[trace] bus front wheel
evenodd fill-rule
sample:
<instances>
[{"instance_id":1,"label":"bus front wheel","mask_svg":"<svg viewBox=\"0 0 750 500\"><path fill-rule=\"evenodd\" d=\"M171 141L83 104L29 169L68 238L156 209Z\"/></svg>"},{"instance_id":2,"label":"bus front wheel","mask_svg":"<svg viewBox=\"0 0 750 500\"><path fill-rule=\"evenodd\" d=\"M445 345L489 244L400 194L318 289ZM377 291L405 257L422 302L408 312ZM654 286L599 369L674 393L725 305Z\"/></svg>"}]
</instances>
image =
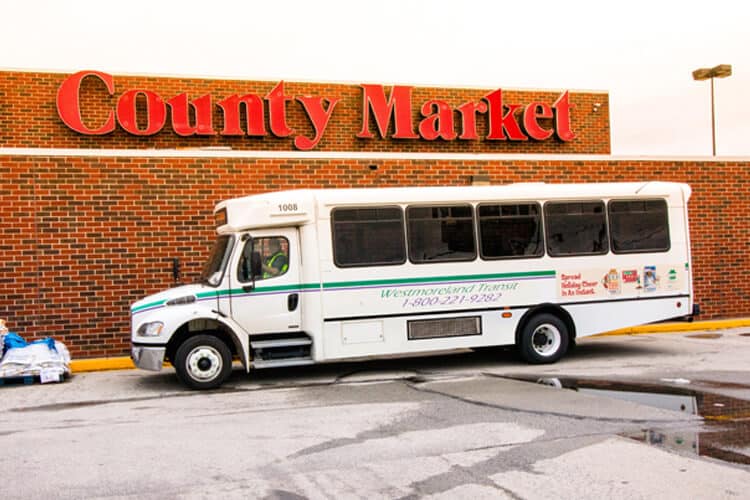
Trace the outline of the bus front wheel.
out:
<instances>
[{"instance_id":1,"label":"bus front wheel","mask_svg":"<svg viewBox=\"0 0 750 500\"><path fill-rule=\"evenodd\" d=\"M523 327L519 341L519 350L522 357L525 361L534 364L553 363L560 359L568 349L569 339L568 327L562 320L555 315L544 313L532 317Z\"/></svg>"},{"instance_id":2,"label":"bus front wheel","mask_svg":"<svg viewBox=\"0 0 750 500\"><path fill-rule=\"evenodd\" d=\"M194 389L213 389L218 387L231 375L232 365L232 355L228 346L219 338L209 335L199 335L186 339L176 351L174 366L179 379L188 387Z\"/></svg>"}]
</instances>

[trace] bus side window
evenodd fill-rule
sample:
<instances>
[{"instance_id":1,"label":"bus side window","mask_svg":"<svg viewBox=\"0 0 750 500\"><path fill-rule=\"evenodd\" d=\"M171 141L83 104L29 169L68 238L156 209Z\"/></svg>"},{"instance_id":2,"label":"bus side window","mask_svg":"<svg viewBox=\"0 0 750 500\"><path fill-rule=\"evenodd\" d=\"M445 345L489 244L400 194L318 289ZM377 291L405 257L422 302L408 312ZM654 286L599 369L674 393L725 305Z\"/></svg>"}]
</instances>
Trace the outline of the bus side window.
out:
<instances>
[{"instance_id":1,"label":"bus side window","mask_svg":"<svg viewBox=\"0 0 750 500\"><path fill-rule=\"evenodd\" d=\"M603 201L590 201L555 202L549 202L544 205L544 212L548 251L550 256L565 256L607 254L609 248L608 237L604 205Z\"/></svg>"},{"instance_id":2,"label":"bus side window","mask_svg":"<svg viewBox=\"0 0 750 500\"><path fill-rule=\"evenodd\" d=\"M408 206L407 211L407 229L409 256L411 262L418 263L460 261L470 261L475 259L476 255L474 232L473 211L471 205L463 205L453 206Z\"/></svg>"},{"instance_id":3,"label":"bus side window","mask_svg":"<svg viewBox=\"0 0 750 500\"><path fill-rule=\"evenodd\" d=\"M401 208L396 206L382 206L362 208L336 208L332 210L331 225L334 263L338 267L353 267L399 265L404 263L406 259L403 219L403 212Z\"/></svg>"},{"instance_id":4,"label":"bus side window","mask_svg":"<svg viewBox=\"0 0 750 500\"><path fill-rule=\"evenodd\" d=\"M535 203L481 204L478 208L481 255L483 259L498 259L524 257L541 257L544 253L541 234L541 210L539 204Z\"/></svg>"},{"instance_id":5,"label":"bus side window","mask_svg":"<svg viewBox=\"0 0 750 500\"><path fill-rule=\"evenodd\" d=\"M613 253L665 252L670 249L670 243L666 201L662 199L656 200L613 200L609 202L608 211Z\"/></svg>"}]
</instances>

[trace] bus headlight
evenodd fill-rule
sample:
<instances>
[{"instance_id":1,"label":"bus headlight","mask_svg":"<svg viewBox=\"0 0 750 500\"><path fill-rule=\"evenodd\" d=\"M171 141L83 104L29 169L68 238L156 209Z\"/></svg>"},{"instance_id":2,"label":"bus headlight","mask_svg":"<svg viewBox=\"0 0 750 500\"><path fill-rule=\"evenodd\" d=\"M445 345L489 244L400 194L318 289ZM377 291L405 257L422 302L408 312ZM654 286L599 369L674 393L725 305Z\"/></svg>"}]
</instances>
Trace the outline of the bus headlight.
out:
<instances>
[{"instance_id":1,"label":"bus headlight","mask_svg":"<svg viewBox=\"0 0 750 500\"><path fill-rule=\"evenodd\" d=\"M158 336L161 332L164 326L163 322L153 322L145 323L140 326L137 331L137 336L143 336L147 337Z\"/></svg>"}]
</instances>

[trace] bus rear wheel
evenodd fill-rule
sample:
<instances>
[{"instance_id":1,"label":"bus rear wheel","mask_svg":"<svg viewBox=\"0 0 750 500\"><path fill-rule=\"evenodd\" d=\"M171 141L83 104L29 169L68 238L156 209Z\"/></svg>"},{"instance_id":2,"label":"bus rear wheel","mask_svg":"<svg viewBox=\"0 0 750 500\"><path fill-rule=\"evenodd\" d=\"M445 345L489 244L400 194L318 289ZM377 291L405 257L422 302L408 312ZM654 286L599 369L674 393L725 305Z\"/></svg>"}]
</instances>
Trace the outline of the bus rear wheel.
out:
<instances>
[{"instance_id":1,"label":"bus rear wheel","mask_svg":"<svg viewBox=\"0 0 750 500\"><path fill-rule=\"evenodd\" d=\"M568 349L569 341L569 334L567 325L558 317L552 314L545 313L533 316L523 327L519 341L519 350L523 359L529 363L536 364L553 363L560 359Z\"/></svg>"},{"instance_id":2,"label":"bus rear wheel","mask_svg":"<svg viewBox=\"0 0 750 500\"><path fill-rule=\"evenodd\" d=\"M176 352L174 365L179 379L189 388L202 390L218 388L230 376L232 368L232 355L228 346L219 338L209 335L199 335L189 338L182 343Z\"/></svg>"}]
</instances>

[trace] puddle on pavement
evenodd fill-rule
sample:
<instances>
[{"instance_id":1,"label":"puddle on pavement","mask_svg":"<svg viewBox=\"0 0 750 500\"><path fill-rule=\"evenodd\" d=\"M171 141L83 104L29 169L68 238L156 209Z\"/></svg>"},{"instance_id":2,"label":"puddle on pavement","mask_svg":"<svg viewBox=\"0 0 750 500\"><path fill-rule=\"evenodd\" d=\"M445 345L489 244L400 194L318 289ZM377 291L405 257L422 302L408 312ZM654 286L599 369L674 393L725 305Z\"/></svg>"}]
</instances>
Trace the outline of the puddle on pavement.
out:
<instances>
[{"instance_id":1,"label":"puddle on pavement","mask_svg":"<svg viewBox=\"0 0 750 500\"><path fill-rule=\"evenodd\" d=\"M722 337L722 334L712 333L703 333L699 334L690 334L685 336L689 338L702 339L717 339Z\"/></svg>"},{"instance_id":2,"label":"puddle on pavement","mask_svg":"<svg viewBox=\"0 0 750 500\"><path fill-rule=\"evenodd\" d=\"M507 378L538 383L562 389L569 389L583 393L629 401L645 405L699 416L704 419L701 426L678 429L663 429L651 428L623 435L629 438L677 452L692 453L738 464L750 465L750 401L685 387L608 381L591 379L537 377L522 375ZM698 385L722 388L748 387L743 384L693 381Z\"/></svg>"}]
</instances>

